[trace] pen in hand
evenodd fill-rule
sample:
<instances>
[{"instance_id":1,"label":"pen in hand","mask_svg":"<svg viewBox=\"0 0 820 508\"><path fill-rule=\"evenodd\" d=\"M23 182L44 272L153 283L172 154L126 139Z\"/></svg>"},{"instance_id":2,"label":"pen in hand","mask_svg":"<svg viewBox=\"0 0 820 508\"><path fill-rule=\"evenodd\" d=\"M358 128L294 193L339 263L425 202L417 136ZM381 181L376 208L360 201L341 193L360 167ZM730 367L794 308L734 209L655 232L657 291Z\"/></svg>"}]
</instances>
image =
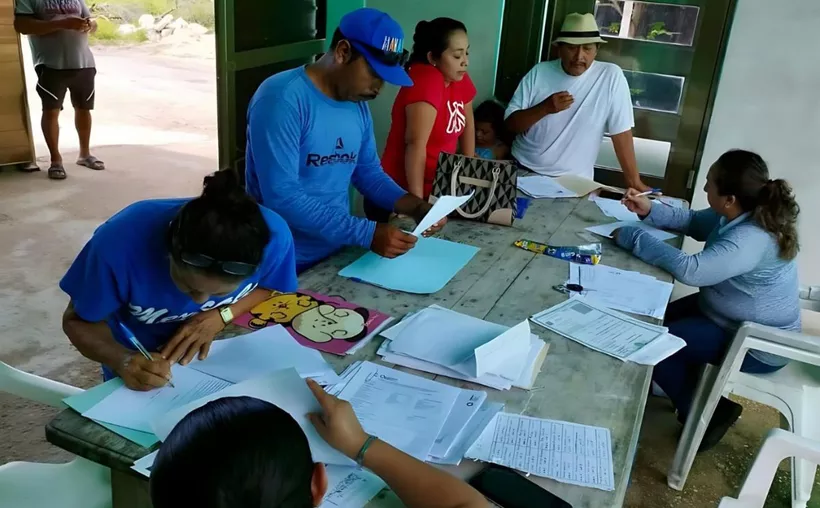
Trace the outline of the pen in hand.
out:
<instances>
[{"instance_id":1,"label":"pen in hand","mask_svg":"<svg viewBox=\"0 0 820 508\"><path fill-rule=\"evenodd\" d=\"M154 361L149 352L145 348L139 341L130 329L123 324L122 323L118 323L121 329L125 335L138 352L142 354L146 359L153 362ZM170 375L167 380L169 385L173 388L175 388L174 384Z\"/></svg>"}]
</instances>

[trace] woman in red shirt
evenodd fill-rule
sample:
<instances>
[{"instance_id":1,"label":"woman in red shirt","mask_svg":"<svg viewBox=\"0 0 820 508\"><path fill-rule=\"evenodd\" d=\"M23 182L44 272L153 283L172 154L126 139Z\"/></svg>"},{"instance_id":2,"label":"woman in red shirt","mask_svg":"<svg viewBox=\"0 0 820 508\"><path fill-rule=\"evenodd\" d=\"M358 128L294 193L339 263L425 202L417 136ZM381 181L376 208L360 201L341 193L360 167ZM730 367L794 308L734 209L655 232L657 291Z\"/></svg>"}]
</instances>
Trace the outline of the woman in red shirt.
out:
<instances>
[{"instance_id":1,"label":"woman in red shirt","mask_svg":"<svg viewBox=\"0 0 820 508\"><path fill-rule=\"evenodd\" d=\"M391 127L381 161L384 169L403 189L426 200L431 191L440 152L456 153L459 142L462 154L475 156L475 131L472 103L477 91L467 72L469 60L469 45L466 28L462 22L449 18L437 18L431 21L422 21L417 24L413 38L414 44L407 70L414 85L400 89L392 109ZM369 219L383 222L389 218L389 211L382 210L365 200L365 210Z\"/></svg>"}]
</instances>

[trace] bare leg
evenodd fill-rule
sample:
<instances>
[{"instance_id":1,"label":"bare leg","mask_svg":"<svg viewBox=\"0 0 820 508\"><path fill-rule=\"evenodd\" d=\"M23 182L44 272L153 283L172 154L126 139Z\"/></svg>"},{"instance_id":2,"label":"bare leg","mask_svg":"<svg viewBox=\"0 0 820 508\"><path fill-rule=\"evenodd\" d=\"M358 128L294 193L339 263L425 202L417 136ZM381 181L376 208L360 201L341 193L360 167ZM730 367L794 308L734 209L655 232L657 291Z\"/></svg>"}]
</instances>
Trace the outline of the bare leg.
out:
<instances>
[{"instance_id":1,"label":"bare leg","mask_svg":"<svg viewBox=\"0 0 820 508\"><path fill-rule=\"evenodd\" d=\"M49 150L52 164L62 164L62 158L59 149L59 119L60 109L44 109L42 113L41 126L47 146Z\"/></svg>"},{"instance_id":2,"label":"bare leg","mask_svg":"<svg viewBox=\"0 0 820 508\"><path fill-rule=\"evenodd\" d=\"M79 158L82 159L89 157L90 153L90 138L92 123L91 110L75 108L75 126L78 134L80 147Z\"/></svg>"}]
</instances>

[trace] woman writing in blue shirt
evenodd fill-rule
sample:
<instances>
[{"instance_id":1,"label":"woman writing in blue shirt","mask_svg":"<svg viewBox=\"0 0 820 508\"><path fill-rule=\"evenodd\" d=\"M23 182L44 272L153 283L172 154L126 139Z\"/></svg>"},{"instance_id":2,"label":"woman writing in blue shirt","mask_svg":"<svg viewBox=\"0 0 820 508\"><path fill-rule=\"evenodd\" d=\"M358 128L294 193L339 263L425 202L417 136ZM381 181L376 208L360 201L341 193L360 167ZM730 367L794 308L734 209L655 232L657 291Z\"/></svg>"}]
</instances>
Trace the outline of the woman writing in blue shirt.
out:
<instances>
[{"instance_id":1,"label":"woman writing in blue shirt","mask_svg":"<svg viewBox=\"0 0 820 508\"><path fill-rule=\"evenodd\" d=\"M667 271L684 284L700 288L699 293L676 301L666 310L665 323L671 333L683 339L688 345L655 367L653 378L675 404L680 422L685 422L697 382L698 368L706 363L719 364L741 322L749 321L786 330L801 330L796 259L799 248L796 226L799 209L788 183L783 180L770 180L766 164L759 155L744 150L733 150L723 154L709 171L705 187L710 208L698 211L678 209L647 199L631 189L624 198L627 207L654 226L683 232L706 245L701 253L690 255L655 238L636 227L625 227L615 232L616 243L643 260ZM701 451L715 445L741 414L741 406L725 398L720 401L701 445ZM788 362L781 357L750 349L741 367L743 372L768 373L782 368Z\"/></svg>"},{"instance_id":2,"label":"woman writing in blue shirt","mask_svg":"<svg viewBox=\"0 0 820 508\"><path fill-rule=\"evenodd\" d=\"M203 194L196 198L146 200L132 204L115 215L97 229L60 282L60 287L71 297L63 317L63 328L70 341L85 356L102 364L105 379L120 376L128 387L137 390L148 390L166 385L171 376L171 365L178 363L185 365L196 356L204 360L214 338L233 318L246 312L269 296L270 290L291 291L296 289L295 261L293 239L285 222L275 213L261 207L240 188L233 171L221 171L205 178ZM150 361L135 351L121 325L130 330L154 358Z\"/></svg>"}]
</instances>

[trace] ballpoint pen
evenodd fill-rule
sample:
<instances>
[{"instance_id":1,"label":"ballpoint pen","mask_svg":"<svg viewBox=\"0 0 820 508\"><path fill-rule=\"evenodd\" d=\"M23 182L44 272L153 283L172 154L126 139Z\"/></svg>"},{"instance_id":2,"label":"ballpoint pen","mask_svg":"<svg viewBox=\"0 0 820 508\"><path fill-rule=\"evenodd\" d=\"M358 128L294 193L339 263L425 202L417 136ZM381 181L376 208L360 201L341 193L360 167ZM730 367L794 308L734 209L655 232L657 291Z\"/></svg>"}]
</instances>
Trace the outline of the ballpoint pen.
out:
<instances>
[{"instance_id":1,"label":"ballpoint pen","mask_svg":"<svg viewBox=\"0 0 820 508\"><path fill-rule=\"evenodd\" d=\"M119 325L121 329L132 344L144 357L150 361L154 361L151 355L139 341L130 329L120 322ZM176 388L171 378L169 376L168 383L172 388Z\"/></svg>"}]
</instances>

